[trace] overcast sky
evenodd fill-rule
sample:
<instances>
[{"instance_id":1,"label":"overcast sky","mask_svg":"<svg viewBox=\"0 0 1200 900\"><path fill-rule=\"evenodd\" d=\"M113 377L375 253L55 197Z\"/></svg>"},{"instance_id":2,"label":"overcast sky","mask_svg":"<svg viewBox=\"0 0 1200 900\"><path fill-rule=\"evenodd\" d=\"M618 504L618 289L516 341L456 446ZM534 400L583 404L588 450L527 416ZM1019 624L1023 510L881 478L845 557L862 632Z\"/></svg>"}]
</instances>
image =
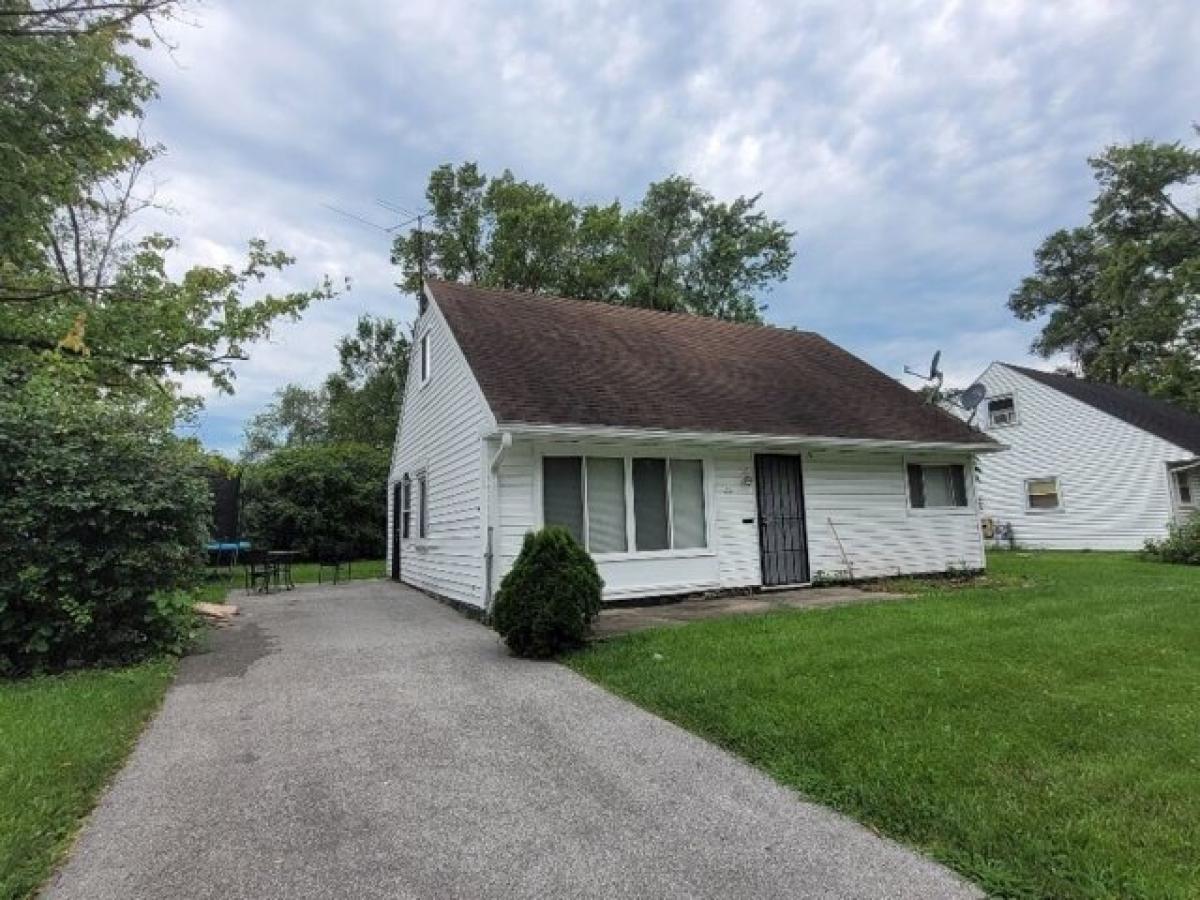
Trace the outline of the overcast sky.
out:
<instances>
[{"instance_id":1,"label":"overcast sky","mask_svg":"<svg viewBox=\"0 0 1200 900\"><path fill-rule=\"evenodd\" d=\"M162 95L148 110L146 132L169 148L155 169L160 194L178 213L155 224L181 238L186 262L237 262L247 237L262 235L299 258L286 281L303 288L325 273L353 278L353 291L276 330L240 367L235 397L209 396L198 433L213 449L236 451L243 423L289 380L313 386L335 365L335 342L363 311L412 321L414 303L395 289L387 236L326 210L330 203L385 225L395 219L374 200L419 207L429 171L439 163L476 160L491 174L506 168L572 199L634 201L649 182L678 171L722 198L762 192L762 207L794 229L796 257L789 280L764 297L769 322L819 331L893 376L942 349L949 379L963 384L994 359L1024 362L1035 327L1015 321L1004 305L1009 292L1030 268L1032 250L1050 230L1082 222L1094 191L1086 158L1108 143L1138 139L1191 140L1190 124L1200 118L1200 18L1190 0L945 2L655 3L643 2L318 2L208 0L169 32L178 49L146 59Z\"/></svg>"}]
</instances>

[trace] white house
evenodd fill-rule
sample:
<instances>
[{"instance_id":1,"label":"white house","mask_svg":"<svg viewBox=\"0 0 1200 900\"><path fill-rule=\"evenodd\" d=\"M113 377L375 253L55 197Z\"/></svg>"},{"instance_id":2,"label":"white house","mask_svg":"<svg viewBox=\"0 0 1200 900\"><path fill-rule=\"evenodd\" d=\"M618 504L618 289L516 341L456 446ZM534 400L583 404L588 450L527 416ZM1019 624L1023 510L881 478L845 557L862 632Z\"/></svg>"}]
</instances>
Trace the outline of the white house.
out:
<instances>
[{"instance_id":1,"label":"white house","mask_svg":"<svg viewBox=\"0 0 1200 900\"><path fill-rule=\"evenodd\" d=\"M979 424L985 432L1009 448L1006 452L980 458L978 492L985 525L1008 526L1017 545L1056 549L1140 549L1146 540L1162 538L1170 521L1194 511L1200 488L1200 417L1130 389L994 362L977 380L986 387L986 398L978 409Z\"/></svg>"},{"instance_id":2,"label":"white house","mask_svg":"<svg viewBox=\"0 0 1200 900\"><path fill-rule=\"evenodd\" d=\"M389 496L389 567L394 578L467 607L485 610L528 533L550 523L566 526L590 550L604 579L606 600L802 584L822 580L983 568L984 554L975 501L974 458L1000 446L816 334L430 280L426 286L392 463Z\"/></svg>"}]
</instances>

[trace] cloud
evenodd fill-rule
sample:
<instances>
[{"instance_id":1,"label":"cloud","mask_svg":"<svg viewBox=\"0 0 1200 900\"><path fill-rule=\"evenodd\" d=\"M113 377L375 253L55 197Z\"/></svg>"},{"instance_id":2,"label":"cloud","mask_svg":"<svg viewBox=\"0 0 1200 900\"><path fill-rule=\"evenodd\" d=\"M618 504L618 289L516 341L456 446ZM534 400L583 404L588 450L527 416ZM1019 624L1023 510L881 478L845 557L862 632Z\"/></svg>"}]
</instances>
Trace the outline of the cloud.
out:
<instances>
[{"instance_id":1,"label":"cloud","mask_svg":"<svg viewBox=\"0 0 1200 900\"><path fill-rule=\"evenodd\" d=\"M352 276L354 291L281 328L240 369L236 397L211 397L201 435L216 446L235 445L241 422L288 380L312 384L333 366L336 339L362 311L411 319L413 303L395 290L386 236L324 209L328 202L380 222L396 221L375 200L420 206L427 172L440 162L476 159L490 172L505 168L581 200L637 199L651 180L682 171L722 197L763 192L762 207L795 230L798 255L789 281L765 297L772 322L820 330L894 376L942 347L948 374L967 380L994 358L1025 360L1035 326L1015 321L1005 308L1006 295L1029 269L1033 248L1050 230L1082 220L1094 190L1085 159L1110 141L1187 138L1198 112L1187 87L1200 81L1200 19L1184 0L1145 4L1135 0L875 2L649 4L624 0L579 4L545 0L515 7L497 0L304 4L213 0L193 13L198 26L174 28L175 54L154 51L146 59L161 88L146 125L170 150L156 171L179 215L155 225L181 236L185 261L230 262L253 234L266 236L299 259L282 284L305 287L324 274Z\"/></svg>"}]
</instances>

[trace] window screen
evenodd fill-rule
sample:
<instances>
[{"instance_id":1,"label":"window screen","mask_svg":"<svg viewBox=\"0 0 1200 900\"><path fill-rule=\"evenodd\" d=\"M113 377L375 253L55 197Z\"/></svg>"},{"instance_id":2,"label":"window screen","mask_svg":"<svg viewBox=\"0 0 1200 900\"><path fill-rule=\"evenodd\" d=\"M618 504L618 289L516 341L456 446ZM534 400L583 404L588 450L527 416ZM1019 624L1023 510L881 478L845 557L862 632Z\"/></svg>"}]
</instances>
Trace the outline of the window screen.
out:
<instances>
[{"instance_id":1,"label":"window screen","mask_svg":"<svg viewBox=\"0 0 1200 900\"><path fill-rule=\"evenodd\" d=\"M944 508L967 507L967 499L965 471L963 465L931 465L909 464L907 470L909 487L910 505L914 508Z\"/></svg>"},{"instance_id":2,"label":"window screen","mask_svg":"<svg viewBox=\"0 0 1200 900\"><path fill-rule=\"evenodd\" d=\"M673 541L674 549L698 548L706 546L705 512L703 482L703 467L700 460L684 460L672 459L670 463Z\"/></svg>"},{"instance_id":3,"label":"window screen","mask_svg":"<svg viewBox=\"0 0 1200 900\"><path fill-rule=\"evenodd\" d=\"M588 536L588 548L591 553L623 552L627 550L625 490L625 462L623 458L588 457L586 464L586 485Z\"/></svg>"},{"instance_id":4,"label":"window screen","mask_svg":"<svg viewBox=\"0 0 1200 900\"><path fill-rule=\"evenodd\" d=\"M566 528L580 544L584 544L582 474L582 457L545 457L543 461L543 518L546 526L555 525Z\"/></svg>"},{"instance_id":5,"label":"window screen","mask_svg":"<svg viewBox=\"0 0 1200 900\"><path fill-rule=\"evenodd\" d=\"M634 496L635 530L636 548L640 551L669 549L666 459L636 458L632 462L632 472Z\"/></svg>"},{"instance_id":6,"label":"window screen","mask_svg":"<svg viewBox=\"0 0 1200 900\"><path fill-rule=\"evenodd\" d=\"M1027 499L1029 509L1057 509L1060 504L1058 482L1057 478L1039 478L1026 481Z\"/></svg>"}]
</instances>

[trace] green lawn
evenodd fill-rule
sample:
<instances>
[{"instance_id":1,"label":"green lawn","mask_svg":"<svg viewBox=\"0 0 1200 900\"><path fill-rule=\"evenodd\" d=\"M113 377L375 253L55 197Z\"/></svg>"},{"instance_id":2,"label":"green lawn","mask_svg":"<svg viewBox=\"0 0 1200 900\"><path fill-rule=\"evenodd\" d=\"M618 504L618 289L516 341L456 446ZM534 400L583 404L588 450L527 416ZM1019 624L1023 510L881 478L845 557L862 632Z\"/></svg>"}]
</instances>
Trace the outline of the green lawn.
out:
<instances>
[{"instance_id":1,"label":"green lawn","mask_svg":"<svg viewBox=\"0 0 1200 900\"><path fill-rule=\"evenodd\" d=\"M23 898L33 893L68 846L82 817L92 808L101 789L121 765L148 718L156 710L175 670L174 660L161 660L122 669L98 670L18 681L0 681L0 898Z\"/></svg>"},{"instance_id":2,"label":"green lawn","mask_svg":"<svg viewBox=\"0 0 1200 900\"><path fill-rule=\"evenodd\" d=\"M231 581L226 574L205 583L202 589L200 599L212 602L219 602L225 595L227 587L233 597L244 590L244 576L242 566L237 566L234 571ZM355 560L350 567L350 574L353 580L381 578L385 576L385 559ZM316 563L297 563L292 565L292 577L295 584L314 584L318 582L318 567ZM327 567L320 573L324 583L329 583L332 575L332 570ZM347 569L343 568L340 578L345 578Z\"/></svg>"},{"instance_id":3,"label":"green lawn","mask_svg":"<svg viewBox=\"0 0 1200 900\"><path fill-rule=\"evenodd\" d=\"M1200 570L1146 562L1122 554L996 553L988 583L965 588L934 587L909 600L819 611L728 618L638 634L595 646L567 660L572 667L614 691L736 752L785 783L943 861L997 895L1021 897L1200 897Z\"/></svg>"}]
</instances>

